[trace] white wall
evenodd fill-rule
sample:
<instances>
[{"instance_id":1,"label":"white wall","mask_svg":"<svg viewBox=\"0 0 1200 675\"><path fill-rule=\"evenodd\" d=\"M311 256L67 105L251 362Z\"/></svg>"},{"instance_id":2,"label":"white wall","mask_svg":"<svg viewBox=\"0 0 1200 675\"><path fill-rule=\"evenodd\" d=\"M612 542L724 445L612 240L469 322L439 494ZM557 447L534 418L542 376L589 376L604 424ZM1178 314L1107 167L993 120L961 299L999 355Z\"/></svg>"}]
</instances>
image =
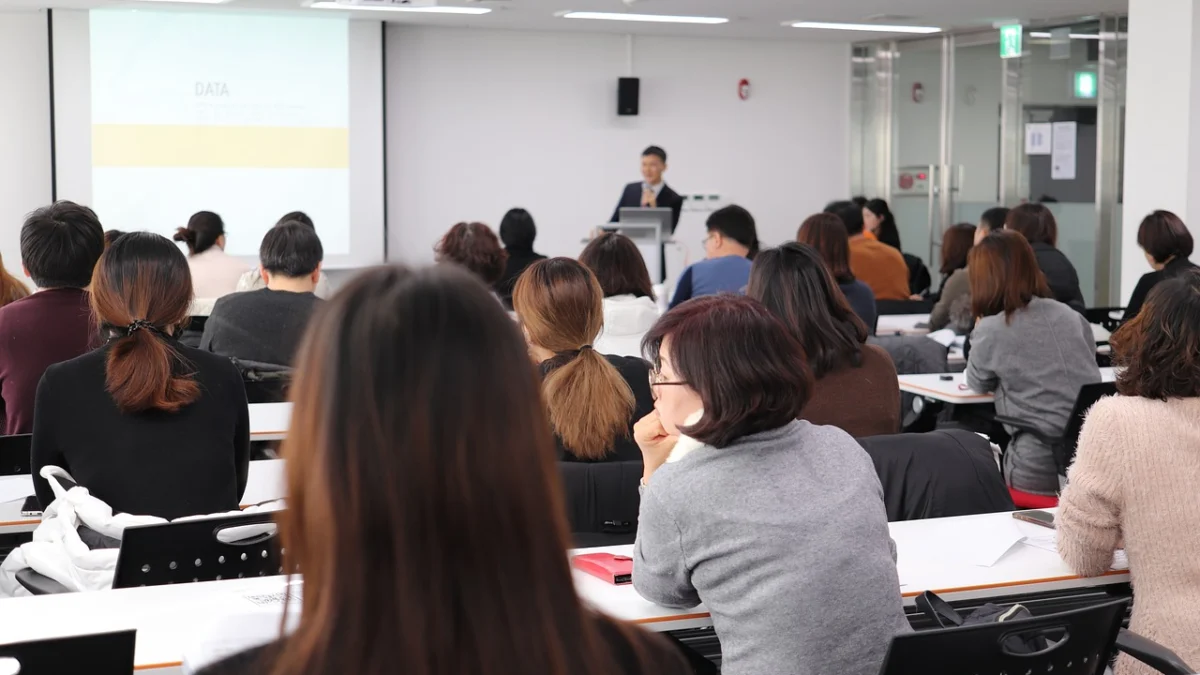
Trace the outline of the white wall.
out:
<instances>
[{"instance_id":1,"label":"white wall","mask_svg":"<svg viewBox=\"0 0 1200 675\"><path fill-rule=\"evenodd\" d=\"M458 220L479 220L495 227L508 207L529 208L539 226L538 251L550 255L577 255L587 229L608 220L624 184L639 179L640 150L653 142L670 153L667 182L682 193L720 193L723 202L744 204L756 217L761 241L771 245L793 238L802 218L849 192L849 46L845 44L635 37L633 74L641 78L641 115L622 119L616 115L617 77L627 75L626 37L613 35L420 28L390 25L386 34L389 233L389 257L400 260L428 261L440 236ZM686 213L676 236L698 255L704 213ZM754 88L748 102L737 99L737 82L745 76Z\"/></svg>"},{"instance_id":2,"label":"white wall","mask_svg":"<svg viewBox=\"0 0 1200 675\"><path fill-rule=\"evenodd\" d=\"M25 214L48 203L51 198L51 164L48 33L45 11L0 12L0 254L7 269L20 277L19 233Z\"/></svg>"}]
</instances>

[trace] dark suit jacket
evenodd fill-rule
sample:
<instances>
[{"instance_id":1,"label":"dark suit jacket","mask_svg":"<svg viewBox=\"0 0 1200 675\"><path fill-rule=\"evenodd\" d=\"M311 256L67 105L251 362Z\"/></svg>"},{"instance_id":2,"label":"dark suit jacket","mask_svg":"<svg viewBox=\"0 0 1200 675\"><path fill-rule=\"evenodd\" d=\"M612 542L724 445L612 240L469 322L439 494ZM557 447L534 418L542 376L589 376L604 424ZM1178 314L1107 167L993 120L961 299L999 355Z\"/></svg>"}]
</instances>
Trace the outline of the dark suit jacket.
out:
<instances>
[{"instance_id":1,"label":"dark suit jacket","mask_svg":"<svg viewBox=\"0 0 1200 675\"><path fill-rule=\"evenodd\" d=\"M626 185L619 202L609 221L615 223L619 221L619 212L621 208L637 208L642 206L643 183L640 181ZM657 198L656 203L658 208L669 208L673 211L672 233L679 222L684 201L683 197L671 189L668 185L664 184Z\"/></svg>"}]
</instances>

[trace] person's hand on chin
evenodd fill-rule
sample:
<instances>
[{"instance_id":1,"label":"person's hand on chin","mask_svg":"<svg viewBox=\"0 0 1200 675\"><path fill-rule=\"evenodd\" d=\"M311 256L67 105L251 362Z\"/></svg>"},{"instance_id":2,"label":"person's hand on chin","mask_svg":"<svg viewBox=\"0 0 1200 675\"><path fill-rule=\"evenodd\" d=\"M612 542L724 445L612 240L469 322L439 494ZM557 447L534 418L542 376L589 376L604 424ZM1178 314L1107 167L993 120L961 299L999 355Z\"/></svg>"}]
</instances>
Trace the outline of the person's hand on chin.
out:
<instances>
[{"instance_id":1,"label":"person's hand on chin","mask_svg":"<svg viewBox=\"0 0 1200 675\"><path fill-rule=\"evenodd\" d=\"M678 441L680 436L670 434L663 425L657 410L653 410L634 425L634 439L642 452L644 465L643 483L648 483L651 476L656 470L664 464Z\"/></svg>"}]
</instances>

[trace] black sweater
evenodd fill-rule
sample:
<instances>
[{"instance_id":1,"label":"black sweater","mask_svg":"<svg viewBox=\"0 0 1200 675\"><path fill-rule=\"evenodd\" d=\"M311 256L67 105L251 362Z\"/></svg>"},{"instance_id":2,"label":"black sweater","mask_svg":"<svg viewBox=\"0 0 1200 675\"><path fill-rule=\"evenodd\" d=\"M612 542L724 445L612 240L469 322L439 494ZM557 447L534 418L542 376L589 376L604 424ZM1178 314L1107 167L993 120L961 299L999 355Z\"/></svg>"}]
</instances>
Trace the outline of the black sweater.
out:
<instances>
[{"instance_id":1,"label":"black sweater","mask_svg":"<svg viewBox=\"0 0 1200 675\"><path fill-rule=\"evenodd\" d=\"M1046 278L1054 299L1066 304L1081 314L1085 312L1086 306L1076 270L1068 258L1058 249L1046 243L1039 242L1032 245L1039 267Z\"/></svg>"},{"instance_id":2,"label":"black sweater","mask_svg":"<svg viewBox=\"0 0 1200 675\"><path fill-rule=\"evenodd\" d=\"M633 425L653 410L654 403L649 384L649 364L640 358L611 355L604 355L606 359L617 369L631 389L635 399L635 407L630 419L627 436L616 439L611 453L599 461L642 461L642 453L634 441L632 433ZM589 461L578 458L565 447L561 438L556 434L557 457L561 461ZM541 363L541 372L544 377L550 372L553 360Z\"/></svg>"},{"instance_id":3,"label":"black sweater","mask_svg":"<svg viewBox=\"0 0 1200 675\"><path fill-rule=\"evenodd\" d=\"M1160 282L1197 268L1188 258L1171 260L1162 270L1153 271L1146 274L1141 277L1132 294L1122 320L1130 320L1139 313L1150 291Z\"/></svg>"},{"instance_id":4,"label":"black sweater","mask_svg":"<svg viewBox=\"0 0 1200 675\"><path fill-rule=\"evenodd\" d=\"M109 504L114 511L170 519L237 509L247 482L249 455L249 421L245 389L238 372L228 359L173 343L202 389L199 399L175 413L156 411L134 414L122 414L106 389L107 346L69 361L51 366L42 378L36 393L32 447L32 469L37 496L44 506L54 500L49 483L38 474L46 464L62 467L93 495Z\"/></svg>"}]
</instances>

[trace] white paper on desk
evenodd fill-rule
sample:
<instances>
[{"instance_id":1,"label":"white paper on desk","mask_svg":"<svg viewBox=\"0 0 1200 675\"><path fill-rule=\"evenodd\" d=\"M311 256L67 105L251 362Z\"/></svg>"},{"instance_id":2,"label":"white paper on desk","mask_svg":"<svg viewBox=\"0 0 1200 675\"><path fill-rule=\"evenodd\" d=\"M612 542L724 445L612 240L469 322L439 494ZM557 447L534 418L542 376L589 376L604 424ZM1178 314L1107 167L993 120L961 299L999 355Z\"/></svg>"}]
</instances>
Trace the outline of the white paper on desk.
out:
<instances>
[{"instance_id":1,"label":"white paper on desk","mask_svg":"<svg viewBox=\"0 0 1200 675\"><path fill-rule=\"evenodd\" d=\"M194 632L195 637L183 650L182 669L185 674L190 674L240 652L267 644L280 637L283 590L272 594L247 594L240 596L252 605L247 613L232 613ZM290 633L298 627L300 613L298 597L289 610L286 632ZM295 597L300 587L294 587L290 590Z\"/></svg>"},{"instance_id":2,"label":"white paper on desk","mask_svg":"<svg viewBox=\"0 0 1200 675\"><path fill-rule=\"evenodd\" d=\"M1013 520L1001 520L995 526L971 528L958 533L959 545L970 563L983 567L992 567L1010 550L1017 544L1021 542L1024 536Z\"/></svg>"},{"instance_id":3,"label":"white paper on desk","mask_svg":"<svg viewBox=\"0 0 1200 675\"><path fill-rule=\"evenodd\" d=\"M955 342L957 336L952 329L944 329L932 332L931 332L926 335L927 338L931 339L945 347L950 348Z\"/></svg>"},{"instance_id":4,"label":"white paper on desk","mask_svg":"<svg viewBox=\"0 0 1200 675\"><path fill-rule=\"evenodd\" d=\"M34 489L31 475L20 475L0 478L0 503L22 500L34 494Z\"/></svg>"}]
</instances>

